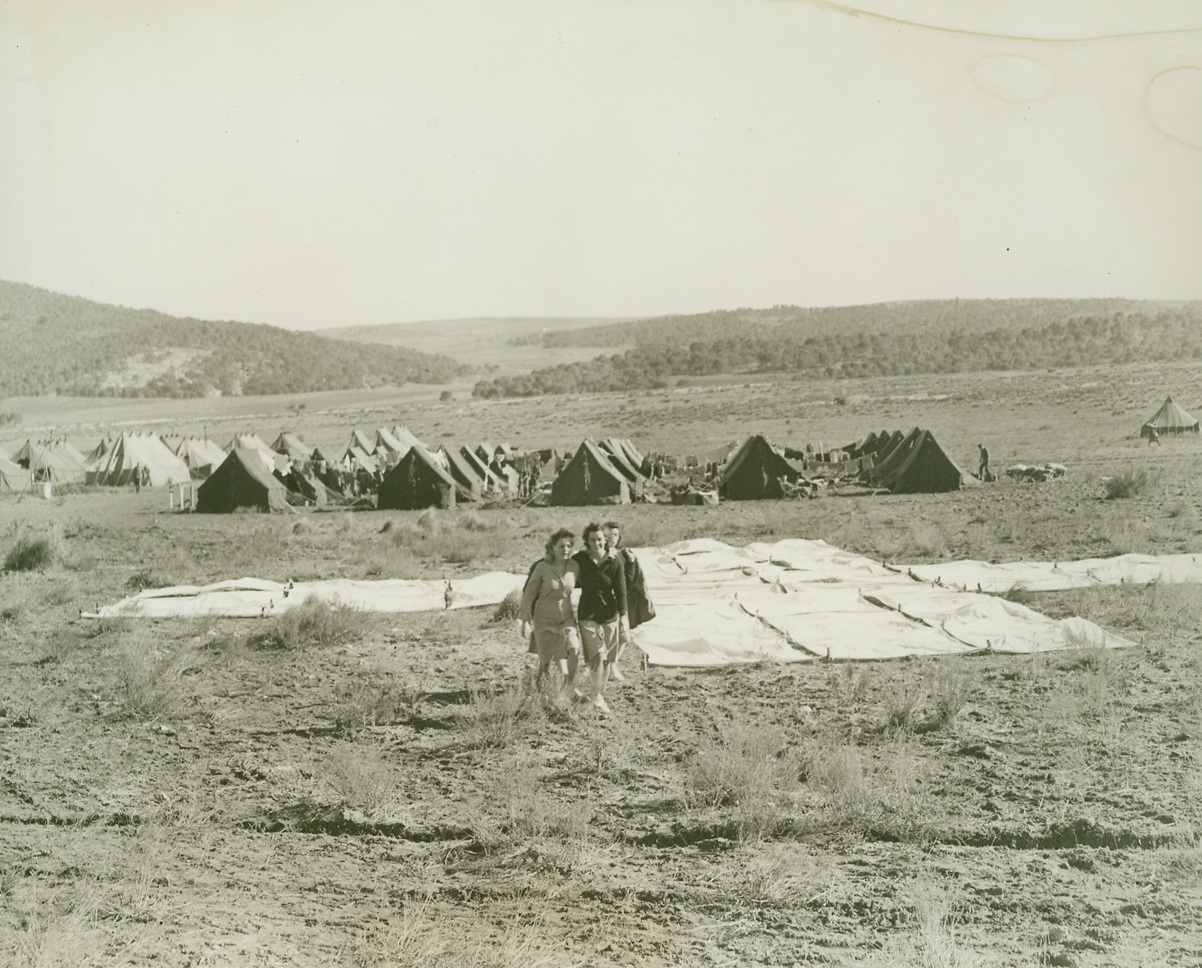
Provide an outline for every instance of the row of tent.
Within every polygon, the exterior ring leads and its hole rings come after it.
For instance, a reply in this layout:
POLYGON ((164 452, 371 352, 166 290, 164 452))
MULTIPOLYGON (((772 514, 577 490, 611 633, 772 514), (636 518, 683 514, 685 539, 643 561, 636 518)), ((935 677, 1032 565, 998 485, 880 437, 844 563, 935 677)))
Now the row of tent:
MULTIPOLYGON (((151 485, 187 482, 198 469, 209 476, 197 491, 196 510, 226 513, 242 506, 275 511, 292 503, 323 504, 342 499, 340 480, 350 466, 375 475, 376 507, 383 509, 451 507, 461 503, 515 495, 515 482, 501 457, 513 451, 489 444, 429 449, 415 437, 380 430, 373 441, 357 430, 338 462, 329 462, 319 449, 307 447, 295 434, 283 433, 270 447, 254 434, 236 435, 228 453, 205 438, 181 438, 173 450, 154 434, 123 434, 85 456, 65 441, 28 443, 10 461, 0 462, 0 486, 21 490, 35 469, 47 479, 124 485, 143 468, 151 485)), ((553 451, 541 452, 552 478, 548 498, 553 507, 628 503, 644 496, 649 479, 648 461, 629 439, 584 440, 569 460, 553 451)), ((916 428, 906 435, 900 431, 869 434, 864 440, 840 448, 845 465, 855 465, 863 483, 897 493, 927 493, 951 490, 974 481, 946 454, 929 431, 916 428)), ((812 463, 774 445, 759 434, 709 454, 720 468, 715 486, 721 501, 775 499, 787 496, 790 485, 806 479, 812 463)))

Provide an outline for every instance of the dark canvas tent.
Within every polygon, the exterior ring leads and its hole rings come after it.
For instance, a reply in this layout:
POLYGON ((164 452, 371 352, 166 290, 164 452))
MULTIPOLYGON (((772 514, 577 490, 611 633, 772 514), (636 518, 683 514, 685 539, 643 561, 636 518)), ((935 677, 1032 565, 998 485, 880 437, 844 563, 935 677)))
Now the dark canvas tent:
POLYGON ((965 483, 976 481, 961 469, 943 450, 929 431, 916 428, 876 466, 868 472, 869 482, 888 489, 893 493, 937 493, 959 489, 965 483))
POLYGON ((1141 427, 1141 436, 1147 437, 1151 435, 1151 431, 1155 430, 1160 435, 1168 434, 1199 433, 1199 421, 1185 411, 1168 396, 1154 416, 1141 427))
POLYGON ((455 508, 460 487, 429 451, 420 446, 414 446, 384 476, 378 490, 377 509, 416 510, 430 507, 455 508))
POLYGON ((719 478, 719 494, 722 500, 750 500, 783 498, 785 494, 780 482, 781 477, 790 482, 796 482, 801 475, 761 434, 749 438, 728 458, 719 478))
POLYGON ((287 489, 268 469, 260 453, 254 449, 236 448, 230 452, 220 466, 197 488, 196 511, 204 513, 229 513, 239 508, 255 508, 262 511, 282 511, 288 508, 287 489))
POLYGON ((630 492, 627 480, 613 465, 601 449, 590 440, 584 440, 565 469, 552 481, 550 504, 556 506, 581 506, 586 505, 630 503, 630 492))

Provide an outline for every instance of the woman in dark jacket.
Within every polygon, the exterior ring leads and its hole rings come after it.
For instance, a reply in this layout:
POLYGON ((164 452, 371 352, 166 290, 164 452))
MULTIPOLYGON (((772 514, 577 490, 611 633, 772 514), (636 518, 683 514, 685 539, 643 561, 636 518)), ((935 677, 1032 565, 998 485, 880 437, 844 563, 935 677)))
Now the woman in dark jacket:
POLYGON ((585 548, 571 557, 580 566, 578 583, 581 591, 577 612, 582 647, 585 659, 594 677, 595 689, 593 704, 604 713, 610 711, 603 695, 612 661, 617 655, 621 636, 629 633, 626 589, 624 571, 619 560, 608 554, 605 533, 599 524, 591 523, 584 530, 583 537, 585 548))
POLYGON ((610 520, 601 525, 606 536, 609 555, 616 558, 622 566, 626 588, 628 607, 628 628, 624 626, 620 634, 617 652, 610 660, 610 675, 616 681, 623 681, 625 677, 621 672, 618 662, 620 656, 631 641, 629 630, 633 629, 655 617, 655 611, 646 589, 644 574, 636 557, 629 549, 620 547, 621 537, 620 523, 610 520))

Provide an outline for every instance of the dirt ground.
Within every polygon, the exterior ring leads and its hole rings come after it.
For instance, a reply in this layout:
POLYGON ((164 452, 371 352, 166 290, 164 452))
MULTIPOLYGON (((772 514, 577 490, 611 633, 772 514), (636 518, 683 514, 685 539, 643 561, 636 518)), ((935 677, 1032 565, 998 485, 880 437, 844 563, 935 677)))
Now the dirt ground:
MULTIPOLYGON (((274 620, 92 621, 79 614, 143 587, 234 578, 425 577, 526 569, 552 528, 609 516, 609 509, 478 508, 428 517, 387 511, 208 516, 168 513, 162 491, 94 491, 0 503, 0 556, 25 535, 50 535, 55 557, 45 568, 0 575, 0 963, 14 965, 504 966, 531 965, 1202 965, 1202 591, 1185 587, 1128 587, 1015 596, 1053 617, 1080 614, 1137 642, 1134 649, 841 665, 822 662, 704 671, 643 668, 635 651, 624 655, 609 714, 531 691, 515 623, 492 608, 406 615, 328 615, 324 627, 286 627, 274 620)), ((714 401, 745 408, 745 425, 777 438, 929 425, 967 462, 973 435, 987 430, 996 459, 1064 459, 1069 476, 1046 484, 1001 483, 945 495, 845 497, 690 508, 638 505, 620 510, 630 544, 647 545, 704 535, 733 543, 808 536, 889 561, 1068 559, 1132 552, 1202 552, 1202 448, 1195 439, 1150 448, 1132 437, 1131 415, 1089 405, 1106 387, 1085 388, 1072 426, 1060 380, 1034 374, 962 381, 942 400, 909 381, 839 389, 843 399, 784 407, 759 387, 683 390, 661 402, 611 401, 637 424, 658 407, 680 436, 719 436, 734 425, 704 423, 714 401), (1104 478, 1141 467, 1151 476, 1140 495, 1107 501, 1104 478)), ((1110 382, 1144 408, 1144 369, 1110 382)), ((572 401, 559 411, 565 434, 578 431, 590 409, 572 401)))

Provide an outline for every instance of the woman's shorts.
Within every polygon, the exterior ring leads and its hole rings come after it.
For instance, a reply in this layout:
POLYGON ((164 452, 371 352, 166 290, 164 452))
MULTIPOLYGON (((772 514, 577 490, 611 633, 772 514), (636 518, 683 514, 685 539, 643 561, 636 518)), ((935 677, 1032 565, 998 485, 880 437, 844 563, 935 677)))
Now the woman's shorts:
POLYGON ((589 620, 580 620, 579 627, 586 662, 591 663, 599 656, 611 662, 617 654, 621 624, 619 617, 609 622, 601 623, 589 620))
POLYGON ((532 633, 535 649, 539 657, 540 663, 544 663, 566 659, 569 655, 579 654, 581 648, 579 635, 574 624, 569 626, 535 627, 532 633))

